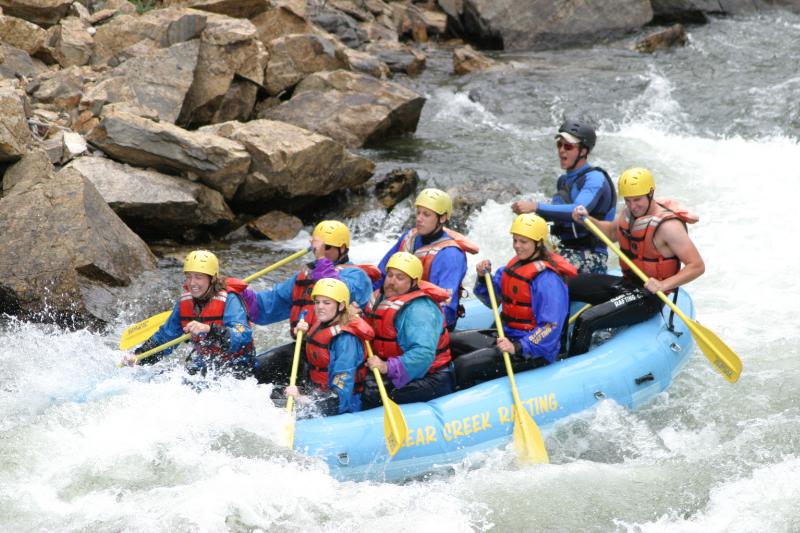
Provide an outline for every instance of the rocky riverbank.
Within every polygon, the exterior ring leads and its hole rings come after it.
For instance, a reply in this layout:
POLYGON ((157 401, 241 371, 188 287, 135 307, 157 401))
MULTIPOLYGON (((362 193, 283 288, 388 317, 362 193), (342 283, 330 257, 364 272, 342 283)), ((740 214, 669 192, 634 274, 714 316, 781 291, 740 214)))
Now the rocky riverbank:
MULTIPOLYGON (((417 176, 399 171, 386 177, 373 177, 375 165, 360 150, 415 132, 426 99, 403 82, 425 69, 426 55, 434 46, 452 51, 454 74, 503 66, 479 52, 480 48, 514 49, 577 46, 630 33, 643 37, 636 49, 643 53, 686 42, 679 25, 654 35, 650 22, 702 22, 708 14, 741 14, 777 6, 798 8, 800 0, 748 1, 637 0, 584 2, 524 0, 429 0, 424 2, 368 0, 173 0, 129 2, 125 0, 0 0, 0 169, 3 178, 0 211, 0 312, 76 326, 100 324, 111 317, 115 303, 107 288, 124 284, 157 264, 147 244, 161 241, 201 243, 233 235, 287 238, 319 207, 331 208, 338 192, 355 189, 370 199, 364 204, 391 208, 399 198, 414 192, 417 176)), ((486 198, 466 185, 457 199, 466 213, 486 198)))

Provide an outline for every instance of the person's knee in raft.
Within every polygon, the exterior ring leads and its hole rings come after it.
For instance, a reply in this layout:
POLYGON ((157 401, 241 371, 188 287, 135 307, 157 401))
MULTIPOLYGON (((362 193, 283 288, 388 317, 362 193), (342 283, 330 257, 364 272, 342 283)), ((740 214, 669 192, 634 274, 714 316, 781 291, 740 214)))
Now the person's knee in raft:
MULTIPOLYGON (((255 355, 252 338, 252 331, 248 322, 246 308, 239 292, 247 287, 238 280, 221 277, 218 258, 211 252, 204 250, 196 250, 188 254, 184 262, 185 279, 182 293, 167 321, 146 341, 124 360, 131 365, 136 356, 188 333, 194 350, 187 363, 187 371, 204 375, 209 369, 230 372, 239 377, 246 377, 251 371, 255 355)), ((141 361, 146 364, 153 364, 173 352, 172 346, 141 361)))
POLYGON ((550 202, 541 202, 534 199, 515 201, 510 208, 516 213, 535 213, 553 224, 552 233, 558 240, 558 252, 582 273, 605 273, 608 251, 604 243, 585 228, 572 220, 571 213, 577 205, 589 206, 591 216, 601 220, 612 221, 616 214, 616 197, 614 183, 604 169, 589 164, 588 159, 595 146, 597 138, 595 129, 586 119, 571 117, 564 120, 555 136, 555 145, 561 168, 566 172, 557 179, 557 191, 550 202))
MULTIPOLYGON (((407 403, 430 400, 452 392, 454 388, 448 329, 441 306, 449 297, 447 291, 421 279, 423 266, 419 258, 409 252, 397 252, 386 262, 386 275, 381 287, 374 292, 364 311, 365 318, 375 329, 374 355, 367 360, 368 369, 377 368, 386 385, 389 396, 397 403, 407 403)), ((368 373, 363 399, 364 409, 382 405, 372 370, 368 373)))
MULTIPOLYGON (((496 372, 481 372, 482 375, 505 373, 502 352, 508 352, 512 357, 512 367, 522 370, 553 362, 560 352, 562 331, 567 320, 569 308, 568 292, 565 280, 576 275, 576 269, 562 257, 551 250, 548 245, 549 238, 548 226, 544 219, 534 214, 521 214, 513 221, 510 231, 515 254, 504 267, 499 268, 491 278, 495 294, 500 296, 498 304, 502 303, 501 320, 503 324, 504 337, 497 336, 495 358, 485 361, 487 365, 495 367, 496 372)), ((477 278, 473 293, 486 305, 492 307, 485 278, 486 273, 492 274, 490 261, 483 259, 476 266, 477 278)), ((471 358, 479 357, 486 360, 487 352, 483 350, 461 356, 458 364, 467 366, 480 367, 471 358)), ((472 383, 458 383, 463 387, 472 383)))
POLYGON ((364 307, 373 291, 372 282, 380 278, 380 271, 373 265, 362 264, 356 265, 350 261, 349 253, 351 240, 349 229, 341 221, 327 220, 316 224, 309 243, 316 258, 288 279, 267 290, 254 292, 256 311, 252 319, 255 324, 266 325, 288 319, 292 336, 302 313, 306 311, 306 322, 314 323, 314 307, 311 293, 316 282, 322 278, 338 279, 346 284, 350 293, 354 311, 364 307))
MULTIPOLYGON (((448 328, 452 331, 455 327, 458 318, 463 315, 463 308, 460 304, 460 299, 464 290, 462 285, 467 269, 466 253, 474 254, 479 251, 479 247, 465 236, 445 226, 452 216, 453 206, 452 198, 444 191, 432 187, 420 192, 415 201, 416 216, 414 227, 405 231, 385 255, 378 266, 384 276, 387 271, 387 262, 398 250, 415 254, 421 261, 423 266, 421 278, 449 292, 450 299, 442 305, 448 328)), ((374 288, 379 289, 383 283, 383 277, 374 283, 374 288)))
POLYGON ((361 395, 366 374, 364 342, 374 339, 373 328, 350 307, 350 293, 345 283, 337 279, 323 278, 315 283, 311 296, 314 302, 315 318, 311 325, 301 318, 295 329, 295 333, 302 331, 305 336, 305 356, 307 360, 307 374, 301 378, 304 387, 290 386, 285 389, 286 396, 293 396, 300 407, 307 407, 309 412, 325 416, 359 411, 361 407, 361 395))
POLYGON ((598 329, 634 324, 645 320, 662 310, 662 301, 654 294, 660 291, 668 295, 682 285, 694 280, 705 272, 704 261, 688 234, 687 224, 699 222, 698 217, 668 198, 655 198, 655 181, 651 172, 643 168, 631 168, 622 173, 618 183, 619 195, 624 198, 625 207, 612 222, 594 219, 584 206, 577 206, 573 212, 573 220, 581 223, 586 217, 612 241, 618 241, 620 250, 648 277, 644 283, 624 262, 620 262, 623 274, 620 278, 604 275, 582 274, 570 281, 570 298, 595 304, 597 308, 588 310, 576 320, 569 353, 576 356, 589 350, 593 333, 598 329))

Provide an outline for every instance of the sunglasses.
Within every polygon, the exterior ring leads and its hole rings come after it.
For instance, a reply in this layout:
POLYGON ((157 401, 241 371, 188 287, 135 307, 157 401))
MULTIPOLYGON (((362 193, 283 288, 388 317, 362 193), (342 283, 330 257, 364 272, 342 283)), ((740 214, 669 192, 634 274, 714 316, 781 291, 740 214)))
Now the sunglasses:
POLYGON ((565 141, 561 139, 560 139, 556 141, 556 145, 558 149, 562 149, 562 148, 566 151, 570 151, 577 148, 577 145, 565 141))

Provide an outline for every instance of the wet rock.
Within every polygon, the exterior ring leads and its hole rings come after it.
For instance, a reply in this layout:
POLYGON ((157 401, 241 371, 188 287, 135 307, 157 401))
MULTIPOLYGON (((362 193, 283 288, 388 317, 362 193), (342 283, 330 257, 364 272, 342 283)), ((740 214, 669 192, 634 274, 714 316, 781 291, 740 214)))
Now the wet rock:
POLYGON ((594 42, 598 36, 611 35, 638 28, 649 22, 653 16, 653 10, 649 0, 602 0, 578 4, 570 0, 464 0, 462 22, 466 38, 486 48, 513 50, 536 48, 556 48, 562 46, 594 42))
POLYGON ((247 227, 251 234, 257 237, 278 241, 279 240, 288 240, 294 238, 303 227, 302 221, 298 218, 280 211, 270 211, 247 224, 247 227))
POLYGON ((33 140, 28 124, 28 114, 26 110, 28 106, 27 99, 16 80, 5 80, 0 83, 0 162, 17 160, 25 154, 33 140))
POLYGON ((425 68, 426 62, 426 58, 425 54, 403 43, 388 41, 377 41, 366 46, 365 51, 373 55, 386 64, 392 72, 403 73, 410 76, 416 76, 425 68))
POLYGON ((464 0, 437 0, 438 7, 446 14, 447 20, 447 32, 454 35, 464 35, 464 30, 462 24, 464 0))
POLYGON ((73 169, 92 182, 104 199, 119 217, 138 235, 147 240, 164 239, 187 240, 186 236, 208 235, 223 232, 229 229, 235 217, 220 193, 201 184, 192 182, 182 178, 137 168, 100 157, 81 157, 71 162, 67 168, 73 169))
POLYGON ((5 14, 23 19, 41 26, 47 27, 58 23, 68 12, 73 0, 0 0, 0 6, 5 14))
POLYGON ((0 41, 17 48, 32 56, 40 49, 44 42, 47 32, 37 25, 22 19, 5 15, 0 15, 0 41))
POLYGON ((328 9, 311 17, 312 22, 329 33, 336 36, 340 41, 349 47, 354 48, 360 47, 363 43, 366 37, 359 28, 358 23, 353 17, 348 14, 341 11, 328 9))
POLYGON ((678 46, 685 46, 688 40, 687 35, 682 25, 676 24, 669 28, 648 35, 637 42, 635 46, 636 50, 642 53, 652 53, 656 50, 678 46))
POLYGON ((270 41, 268 45, 270 56, 266 71, 266 87, 268 94, 275 96, 288 89, 293 87, 308 75, 315 72, 341 69, 346 67, 345 62, 336 55, 336 42, 322 36, 313 34, 292 34, 270 41))
POLYGON ((358 72, 372 76, 379 79, 387 79, 391 74, 389 66, 379 59, 368 53, 355 50, 345 46, 342 46, 337 49, 337 55, 342 58, 348 70, 358 72))
POLYGON ((374 170, 374 163, 364 158, 355 156, 334 140, 293 125, 269 120, 256 120, 246 123, 230 122, 201 128, 199 132, 218 135, 241 143, 247 150, 252 160, 249 172, 234 198, 234 203, 241 208, 254 212, 260 212, 286 201, 321 197, 333 192, 358 185, 369 179, 374 170))
POLYGON ((293 99, 267 111, 262 117, 287 122, 326 135, 350 147, 360 147, 389 137, 415 131, 425 98, 413 91, 391 81, 384 81, 362 74, 339 70, 312 74, 305 79, 295 88, 293 99))
POLYGON ((516 185, 506 182, 490 181, 485 183, 473 184, 462 184, 447 189, 446 192, 453 198, 453 215, 448 225, 459 231, 465 231, 467 222, 470 216, 483 205, 489 198, 499 203, 509 202, 523 193, 516 185))
POLYGON ((419 182, 419 176, 415 169, 396 169, 391 171, 382 179, 378 179, 375 185, 375 194, 382 206, 388 210, 390 210, 400 202, 412 194, 416 189, 419 182))
POLYGON ((774 6, 794 7, 796 13, 798 9, 798 3, 794 0, 774 1, 764 2, 757 0, 651 0, 654 16, 654 20, 660 23, 674 22, 692 24, 703 24, 709 21, 708 15, 738 15, 754 13, 764 10, 767 4, 774 6))
POLYGON ((133 103, 155 110, 160 120, 172 123, 177 121, 194 80, 194 71, 197 64, 200 45, 198 40, 180 43, 167 48, 153 50, 146 55, 130 59, 110 71, 94 84, 86 89, 86 93, 81 102, 81 108, 90 110, 95 116, 100 116, 104 106, 109 103, 122 102, 133 103))
POLYGON ((75 327, 97 324, 113 319, 116 313, 112 299, 108 297, 108 286, 128 285, 134 277, 156 266, 155 258, 142 240, 133 233, 114 213, 92 184, 75 171, 63 171, 56 179, 50 178, 34 182, 24 181, 17 184, 9 194, 0 199, 0 250, 0 312, 10 312, 28 319, 58 323, 75 327))
POLYGON ((491 60, 479 52, 478 52, 468 45, 463 47, 453 50, 453 66, 455 74, 462 75, 487 69, 495 65, 494 61, 491 60))
POLYGON ((387 18, 387 24, 382 23, 375 21, 370 21, 359 24, 360 31, 365 35, 365 40, 369 42, 383 41, 396 42, 400 39, 398 35, 391 20, 387 18))
POLYGON ((232 198, 250 167, 250 157, 242 144, 207 132, 199 131, 188 131, 168 123, 160 123, 123 111, 112 111, 103 115, 100 123, 87 137, 90 142, 115 159, 141 167, 152 167, 158 170, 189 173, 197 176, 199 180, 212 188, 221 192, 226 199, 232 198))
POLYGON ((418 43, 424 43, 428 41, 428 35, 426 21, 419 8, 412 4, 392 3, 392 18, 398 35, 402 38, 409 38, 418 43))
POLYGON ((255 27, 250 21, 212 14, 208 17, 205 30, 201 33, 199 56, 194 74, 194 81, 177 124, 194 127, 211 123, 230 90, 235 78, 247 80, 258 86, 263 86, 265 69, 268 59, 268 53, 259 38, 255 27))

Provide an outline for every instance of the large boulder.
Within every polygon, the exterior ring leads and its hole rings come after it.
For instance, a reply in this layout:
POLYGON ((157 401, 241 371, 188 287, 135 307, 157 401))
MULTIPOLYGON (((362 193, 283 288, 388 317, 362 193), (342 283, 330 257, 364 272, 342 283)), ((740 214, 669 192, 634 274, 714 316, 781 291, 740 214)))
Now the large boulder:
POLYGON ((0 0, 0 6, 5 14, 23 19, 45 27, 53 25, 59 22, 68 12, 73 0, 0 0))
POLYGON ((252 159, 250 171, 233 200, 238 206, 251 211, 263 212, 270 207, 284 207, 283 202, 296 199, 295 205, 302 204, 305 200, 320 197, 361 184, 371 176, 375 165, 369 160, 352 154, 339 143, 329 138, 290 124, 267 120, 256 120, 246 123, 230 122, 201 128, 201 133, 212 133, 238 142, 245 146, 252 159))
POLYGON ((99 125, 93 129, 87 137, 90 142, 115 159, 141 167, 149 167, 168 172, 187 173, 193 175, 210 187, 221 192, 226 199, 231 199, 244 179, 250 165, 250 157, 242 144, 205 131, 188 131, 168 123, 158 122, 123 111, 112 111, 103 115, 99 125))
POLYGON ((20 49, 31 55, 35 54, 43 45, 47 32, 35 24, 19 18, 4 15, 0 15, 0 41, 20 49))
POLYGON ((275 39, 268 43, 270 54, 266 72, 266 90, 271 95, 277 95, 288 89, 293 87, 308 75, 315 72, 342 69, 348 65, 337 55, 336 42, 323 36, 314 34, 291 34, 275 39))
POLYGON ((25 154, 33 140, 28 124, 27 99, 25 95, 21 90, 16 80, 7 80, 0 83, 0 162, 15 161, 25 154))
POLYGON ((115 317, 115 304, 107 287, 127 285, 142 272, 156 268, 156 261, 146 244, 129 229, 110 208, 91 182, 73 170, 60 172, 57 178, 46 177, 32 178, 16 184, 9 194, 0 199, 0 290, 0 311, 19 315, 25 318, 81 327, 111 320, 115 317))
POLYGON ((63 67, 86 65, 90 60, 93 52, 94 40, 90 32, 90 25, 77 17, 68 17, 60 21, 59 25, 51 28, 48 45, 53 58, 63 67))
POLYGON ((394 82, 379 80, 367 75, 341 70, 329 72, 319 72, 308 76, 296 87, 292 98, 278 106, 264 111, 261 117, 287 122, 326 135, 349 147, 360 147, 375 143, 385 138, 415 131, 425 99, 417 93, 394 82))
POLYGON ((194 74, 198 59, 200 44, 198 40, 182 42, 166 48, 152 50, 142 56, 129 59, 107 73, 98 82, 87 88, 81 102, 81 108, 90 110, 96 117, 100 115, 105 104, 121 102, 134 103, 157 112, 158 119, 172 124, 177 121, 194 80, 194 74))
POLYGON ((305 16, 305 6, 303 1, 296 2, 288 2, 283 5, 276 6, 250 19, 256 27, 262 42, 267 43, 275 39, 285 35, 299 33, 313 33, 315 30, 313 25, 309 23, 305 16))
POLYGON ((198 183, 152 170, 144 170, 101 157, 81 157, 71 162, 67 167, 73 169, 91 181, 112 209, 129 227, 141 237, 148 240, 159 239, 192 240, 228 230, 235 217, 219 192, 198 183))
POLYGON ((271 0, 162 0, 162 4, 166 7, 178 6, 181 7, 187 7, 237 18, 242 18, 247 19, 255 16, 271 8, 272 6, 271 0))
POLYGON ((485 47, 512 50, 536 48, 552 48, 568 45, 588 43, 600 36, 611 35, 636 29, 649 22, 654 15, 650 0, 598 0, 590 2, 576 2, 572 0, 464 0, 462 19, 465 37, 485 47))
POLYGON ((374 56, 387 65, 392 72, 402 73, 412 76, 416 76, 425 68, 426 62, 426 55, 420 51, 406 44, 399 42, 381 40, 370 44, 365 47, 365 51, 374 56))
POLYGON ((484 70, 490 68, 496 63, 468 45, 453 50, 453 69, 455 74, 462 75, 484 70))
MULTIPOLYGON (((207 19, 205 28, 201 34, 199 56, 194 73, 194 80, 177 124, 192 127, 208 124, 214 120, 235 79, 246 80, 258 87, 264 84, 264 71, 267 64, 268 54, 258 35, 256 28, 250 21, 210 13, 207 19)), ((252 104, 245 114, 247 117, 252 109, 252 104)))

